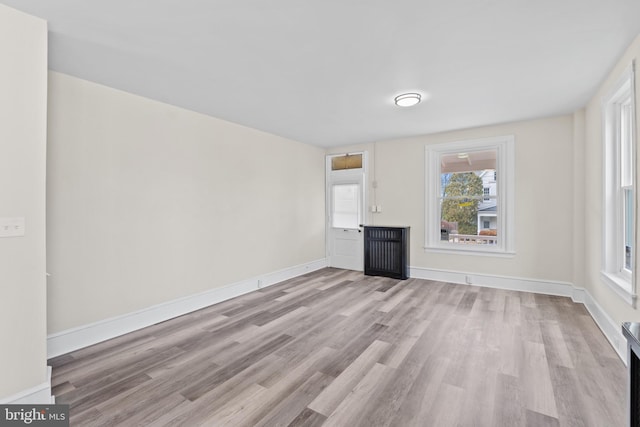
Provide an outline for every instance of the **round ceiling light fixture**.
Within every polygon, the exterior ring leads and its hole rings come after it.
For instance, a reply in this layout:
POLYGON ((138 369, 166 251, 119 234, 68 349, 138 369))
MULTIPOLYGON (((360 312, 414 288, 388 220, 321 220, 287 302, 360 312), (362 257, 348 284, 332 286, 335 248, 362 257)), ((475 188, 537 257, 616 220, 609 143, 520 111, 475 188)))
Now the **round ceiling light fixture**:
POLYGON ((421 95, 418 93, 405 93, 399 95, 394 98, 395 104, 401 107, 410 107, 416 105, 421 102, 421 95))

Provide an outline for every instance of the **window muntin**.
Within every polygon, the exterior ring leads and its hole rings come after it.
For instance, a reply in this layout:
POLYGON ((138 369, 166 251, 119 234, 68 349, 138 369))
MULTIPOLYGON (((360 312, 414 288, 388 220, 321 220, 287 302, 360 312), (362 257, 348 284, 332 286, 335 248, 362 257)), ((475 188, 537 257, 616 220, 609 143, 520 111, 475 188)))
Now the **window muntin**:
POLYGON ((461 251, 487 253, 513 253, 513 160, 513 136, 501 137, 426 146, 427 164, 426 227, 425 249, 430 250, 461 251), (500 176, 508 177, 504 181, 496 180, 500 176), (496 170, 504 170, 499 175, 496 170))

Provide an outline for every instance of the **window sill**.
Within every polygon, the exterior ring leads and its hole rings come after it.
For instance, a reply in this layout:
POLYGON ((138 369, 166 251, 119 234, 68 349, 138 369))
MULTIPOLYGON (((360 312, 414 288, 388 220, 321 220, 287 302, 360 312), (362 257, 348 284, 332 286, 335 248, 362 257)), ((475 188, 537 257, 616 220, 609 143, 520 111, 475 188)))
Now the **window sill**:
POLYGON ((630 282, 619 275, 603 271, 601 271, 601 277, 604 282, 621 298, 628 304, 634 308, 636 307, 636 303, 637 295, 633 294, 631 290, 632 286, 630 282))
POLYGON ((510 252, 498 250, 475 249, 467 247, 457 247, 425 246, 424 251, 428 253, 437 253, 461 255, 476 256, 494 257, 503 258, 514 258, 516 254, 515 252, 510 252))

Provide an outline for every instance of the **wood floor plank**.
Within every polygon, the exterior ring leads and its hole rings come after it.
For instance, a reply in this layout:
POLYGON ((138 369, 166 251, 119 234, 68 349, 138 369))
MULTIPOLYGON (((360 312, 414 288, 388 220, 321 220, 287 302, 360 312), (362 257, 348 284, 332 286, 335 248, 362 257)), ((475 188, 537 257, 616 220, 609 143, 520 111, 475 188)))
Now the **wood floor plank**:
POLYGON ((391 374, 393 369, 381 364, 376 363, 333 412, 332 412, 323 425, 328 427, 357 426, 361 425, 362 418, 361 414, 366 412, 365 408, 375 402, 382 389, 381 384, 384 384, 391 374))
POLYGON ((402 289, 386 302, 383 306, 378 309, 381 311, 387 313, 394 309, 396 307, 403 301, 411 296, 412 292, 412 289, 408 289, 404 286, 402 289))
POLYGON ((574 367, 561 330, 557 322, 553 321, 541 322, 541 330, 543 339, 545 346, 546 354, 550 364, 572 368, 574 367))
MULTIPOLYGON (((253 384, 244 392, 219 410, 215 412, 213 416, 209 417, 204 421, 206 425, 218 426, 223 427, 250 426, 254 425, 250 420, 254 414, 255 407, 251 402, 258 401, 268 393, 267 389, 257 384, 253 384)), ((190 425, 199 420, 194 420, 192 416, 189 420, 190 425)))
POLYGON ((493 418, 496 426, 519 426, 526 425, 526 413, 525 406, 522 399, 519 378, 506 374, 498 373, 496 376, 496 389, 493 397, 493 418))
POLYGON ((321 286, 318 286, 317 289, 322 290, 327 290, 333 287, 343 287, 349 285, 354 282, 351 280, 343 280, 341 281, 335 281, 326 283, 321 286))
POLYGON ((385 342, 376 340, 366 349, 319 395, 309 404, 309 408, 325 416, 329 416, 352 390, 353 388, 379 360, 389 348, 390 344, 385 342))
POLYGON ((287 325, 296 320, 305 312, 309 309, 303 306, 297 308, 269 321, 261 326, 245 332, 238 337, 237 341, 241 343, 245 343, 266 335, 271 332, 283 327, 283 325, 287 325))
POLYGON ((281 426, 285 427, 293 423, 304 411, 311 400, 325 389, 334 379, 319 372, 316 372, 297 389, 292 393, 280 401, 261 419, 256 423, 254 427, 274 427, 281 426))
POLYGON ((559 420, 556 418, 530 410, 526 410, 526 419, 527 425, 545 427, 559 427, 559 420))
POLYGON ((77 412, 74 414, 70 414, 70 425, 78 425, 90 427, 96 426, 103 426, 108 425, 107 421, 99 411, 94 408, 79 413, 77 412))
POLYGON ((363 416, 364 421, 383 426, 413 426, 418 427, 426 425, 424 421, 428 416, 448 369, 450 360, 433 354, 428 355, 429 351, 426 345, 426 340, 419 340, 415 349, 410 355, 409 363, 403 364, 393 372, 389 383, 384 391, 377 407, 369 413, 363 416))
POLYGON ((140 425, 148 425, 152 424, 164 414, 173 410, 188 402, 185 398, 175 392, 174 394, 169 394, 160 398, 156 398, 153 394, 129 396, 131 400, 124 406, 120 400, 118 404, 102 405, 98 405, 98 409, 102 415, 101 424, 105 426, 140 425))
POLYGON ((326 421, 326 417, 313 411, 313 410, 306 408, 293 420, 291 422, 287 427, 320 427, 326 421))
MULTIPOLYGON (((582 394, 573 393, 572 391, 580 388, 575 369, 568 367, 561 366, 551 363, 549 367, 551 375, 551 379, 555 392, 556 405, 558 410, 558 419, 562 424, 569 425, 580 425, 581 414, 589 411, 586 407, 587 401, 582 394)), ((584 426, 595 426, 600 425, 594 417, 581 421, 584 426)))
POLYGON ((320 372, 332 360, 328 357, 335 354, 335 350, 328 348, 323 348, 315 354, 296 366, 286 370, 286 374, 281 377, 272 383, 266 384, 268 391, 263 397, 252 402, 252 411, 250 415, 244 418, 247 422, 247 426, 253 426, 263 418, 268 415, 270 411, 284 399, 294 393, 312 376, 317 372, 320 372))
POLYGON ((134 357, 126 359, 127 361, 126 366, 119 365, 118 369, 111 369, 115 365, 109 364, 108 367, 109 375, 105 376, 103 369, 97 369, 78 378, 73 380, 73 385, 77 388, 89 388, 94 389, 101 388, 119 380, 126 378, 141 371, 151 369, 161 364, 179 357, 185 352, 182 349, 173 347, 163 351, 148 350, 139 354, 134 357))
POLYGON ((270 341, 263 344, 255 349, 250 353, 228 365, 208 373, 203 373, 203 376, 193 384, 180 392, 183 396, 192 401, 196 400, 204 394, 218 386, 266 356, 276 351, 279 347, 292 339, 292 337, 283 334, 270 341))
POLYGON ((348 306, 343 309, 339 314, 343 316, 351 316, 373 305, 377 306, 381 302, 378 297, 375 293, 372 293, 367 296, 362 298, 359 302, 348 306))
MULTIPOLYGON (((188 401, 190 405, 183 405, 171 411, 173 415, 165 421, 182 419, 189 420, 192 413, 196 411, 200 413, 196 416, 201 418, 206 417, 212 414, 213 409, 219 408, 225 405, 238 396, 243 391, 255 384, 260 384, 276 372, 281 372, 286 365, 282 359, 272 354, 271 354, 214 388, 202 395, 194 402, 188 401), (198 408, 207 408, 200 410, 198 408)), ((180 390, 180 385, 172 387, 172 390, 180 390)), ((152 395, 155 393, 151 390, 148 392, 152 395)), ((169 393, 169 391, 163 393, 169 393)))
POLYGON ((418 426, 455 426, 459 425, 458 420, 460 416, 467 409, 462 407, 463 398, 464 394, 464 390, 458 387, 442 382, 430 410, 431 411, 423 413, 419 420, 419 424, 412 424, 418 426))
POLYGON ((365 349, 380 337, 386 328, 387 327, 378 323, 374 323, 353 339, 348 343, 343 346, 336 346, 335 343, 330 346, 333 348, 342 347, 339 352, 339 356, 336 356, 333 363, 322 372, 334 377, 339 376, 356 358, 360 356, 365 349))
POLYGON ((567 298, 417 279, 401 280, 366 276, 359 272, 325 268, 51 360, 53 389, 58 403, 69 403, 72 426, 225 426, 421 426, 624 426, 625 418, 626 369, 583 306, 567 298))
POLYGON ((404 360, 408 353, 410 352, 417 342, 420 336, 415 336, 407 335, 401 339, 397 345, 393 346, 392 350, 388 352, 386 358, 381 360, 380 362, 392 368, 398 368, 404 360))
POLYGON ((304 376, 313 372, 320 371, 334 360, 335 355, 337 351, 329 347, 323 347, 318 349, 308 356, 295 363, 288 361, 283 361, 282 369, 258 382, 268 388, 273 389, 276 385, 281 388, 285 386, 289 386, 290 382, 297 376, 304 376))
POLYGON ((553 418, 557 418, 558 416, 553 385, 551 381, 547 358, 546 357, 544 345, 538 343, 524 342, 524 354, 523 371, 520 375, 531 387, 524 388, 524 401, 527 409, 534 412, 546 415, 553 418))
POLYGON ((306 357, 321 347, 328 346, 332 338, 343 324, 349 321, 349 317, 338 315, 325 315, 314 324, 310 324, 305 321, 298 323, 292 327, 286 328, 285 333, 297 337, 276 353, 287 360, 294 362, 300 358, 306 357))
POLYGON ((503 321, 507 324, 516 326, 520 324, 521 318, 521 314, 520 309, 521 303, 519 295, 515 294, 515 296, 513 292, 506 296, 505 301, 505 306, 504 310, 503 321))
POLYGON ((112 397, 127 391, 139 385, 152 379, 144 373, 140 373, 135 375, 118 381, 96 390, 76 389, 62 396, 60 403, 68 403, 73 405, 75 411, 80 412, 91 409, 103 401, 108 400, 112 397))
POLYGON ((523 360, 524 344, 520 334, 521 328, 517 325, 509 324, 501 325, 501 330, 500 351, 497 357, 498 359, 498 373, 504 374, 514 377, 519 377, 521 370, 521 365, 523 360))

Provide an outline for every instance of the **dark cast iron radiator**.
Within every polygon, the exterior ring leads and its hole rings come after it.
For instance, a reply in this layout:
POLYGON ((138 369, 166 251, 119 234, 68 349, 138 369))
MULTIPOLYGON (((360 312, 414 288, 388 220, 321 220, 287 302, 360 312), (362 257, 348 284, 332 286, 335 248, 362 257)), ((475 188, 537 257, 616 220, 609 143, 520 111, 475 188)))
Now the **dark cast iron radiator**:
POLYGON ((410 227, 394 227, 372 226, 364 226, 364 274, 366 275, 390 277, 403 280, 409 278, 409 231, 410 227))

